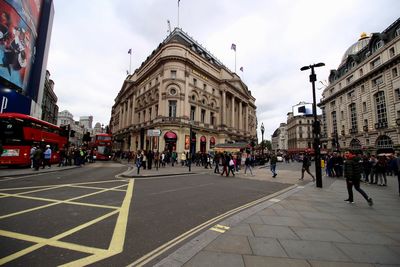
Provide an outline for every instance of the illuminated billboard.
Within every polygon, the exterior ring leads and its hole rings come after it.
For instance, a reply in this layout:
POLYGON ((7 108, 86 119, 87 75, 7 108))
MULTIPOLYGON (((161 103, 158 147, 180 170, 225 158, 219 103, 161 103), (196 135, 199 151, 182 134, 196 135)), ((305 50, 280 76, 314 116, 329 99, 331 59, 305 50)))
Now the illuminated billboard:
POLYGON ((311 115, 313 114, 312 109, 312 104, 310 103, 300 103, 292 107, 293 112, 293 116, 300 116, 311 115))
POLYGON ((36 50, 36 42, 38 35, 38 31, 40 20, 42 4, 43 0, 2 0, 0 3, 0 77, 7 82, 11 87, 18 88, 22 91, 24 95, 36 95, 38 92, 31 92, 28 90, 37 90, 37 88, 29 88, 29 83, 32 66, 35 60, 36 50))

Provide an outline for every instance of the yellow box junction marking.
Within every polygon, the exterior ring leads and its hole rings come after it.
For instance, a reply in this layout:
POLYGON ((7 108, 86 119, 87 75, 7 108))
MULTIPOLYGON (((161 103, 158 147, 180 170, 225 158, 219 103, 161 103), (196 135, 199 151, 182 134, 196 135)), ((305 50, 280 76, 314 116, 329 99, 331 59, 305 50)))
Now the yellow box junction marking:
POLYGON ((209 229, 215 231, 217 232, 222 233, 223 233, 230 229, 230 227, 218 224, 213 227, 209 229))
MULTIPOLYGON (((125 196, 121 207, 112 207, 114 210, 108 213, 53 237, 49 238, 45 238, 17 233, 9 231, 0 230, 0 236, 31 242, 36 244, 0 259, 0 266, 34 251, 44 246, 51 246, 80 252, 93 255, 71 262, 67 263, 61 266, 84 266, 104 259, 122 252, 125 239, 126 230, 130 205, 133 194, 134 182, 133 178, 127 185, 125 180, 123 185, 119 185, 111 188, 98 188, 100 191, 62 201, 46 199, 49 201, 55 201, 57 202, 20 212, 15 213, 0 217, 0 219, 17 215, 39 209, 63 203, 90 206, 96 204, 72 202, 74 200, 101 193, 108 191, 120 191, 120 187, 127 186, 125 196), (103 249, 65 242, 59 240, 63 238, 104 220, 119 213, 115 226, 112 238, 110 243, 108 249, 103 249)), ((42 190, 59 188, 63 186, 68 186, 94 184, 93 183, 85 183, 50 186, 30 187, 25 189, 29 189, 42 188, 42 190)), ((26 192, 15 194, 6 194, 7 197, 21 197, 26 192)), ((12 189, 0 189, 0 191, 18 190, 22 188, 12 189)), ((110 206, 96 205, 105 208, 110 208, 110 206)), ((111 181, 93 182, 96 183, 105 183, 111 181)), ((121 181, 112 180, 111 182, 116 182, 121 183, 121 181)))

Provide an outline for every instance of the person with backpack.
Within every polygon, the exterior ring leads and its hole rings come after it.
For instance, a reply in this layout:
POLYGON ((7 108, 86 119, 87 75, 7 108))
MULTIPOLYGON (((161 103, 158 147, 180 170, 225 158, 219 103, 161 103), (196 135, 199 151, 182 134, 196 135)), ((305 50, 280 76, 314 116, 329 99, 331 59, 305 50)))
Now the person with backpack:
POLYGON ((309 153, 306 153, 303 158, 302 168, 301 173, 301 178, 298 180, 303 180, 304 178, 304 172, 306 172, 312 177, 312 181, 315 182, 315 178, 312 173, 311 173, 309 169, 311 165, 311 160, 308 154, 309 153))
POLYGON ((352 188, 354 187, 366 200, 371 207, 373 204, 372 198, 369 197, 360 187, 361 171, 362 173, 361 159, 353 154, 351 151, 347 151, 346 153, 345 151, 344 173, 345 179, 346 177, 346 182, 348 194, 348 198, 343 201, 345 201, 349 203, 354 203, 353 194, 352 188))

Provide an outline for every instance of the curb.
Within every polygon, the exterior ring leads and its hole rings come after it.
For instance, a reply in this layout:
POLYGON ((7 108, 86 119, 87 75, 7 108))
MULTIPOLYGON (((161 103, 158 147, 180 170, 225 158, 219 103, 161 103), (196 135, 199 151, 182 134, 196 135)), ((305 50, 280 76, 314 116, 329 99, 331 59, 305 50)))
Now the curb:
POLYGON ((72 167, 71 165, 71 168, 67 168, 53 169, 46 171, 41 171, 43 172, 37 171, 39 172, 32 171, 24 173, 14 174, 5 174, 7 175, 0 174, 0 178, 12 177, 28 175, 35 175, 40 174, 51 173, 60 171, 64 171, 73 169, 80 168, 77 166, 72 167))

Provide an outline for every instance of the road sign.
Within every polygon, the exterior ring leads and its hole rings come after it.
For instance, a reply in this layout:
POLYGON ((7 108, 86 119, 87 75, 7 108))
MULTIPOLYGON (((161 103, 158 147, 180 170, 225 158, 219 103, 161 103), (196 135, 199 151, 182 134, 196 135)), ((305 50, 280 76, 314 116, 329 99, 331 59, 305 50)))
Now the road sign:
POLYGON ((151 129, 147 130, 147 136, 161 136, 161 130, 159 129, 151 129))

